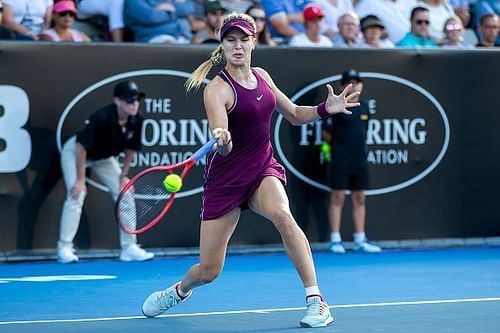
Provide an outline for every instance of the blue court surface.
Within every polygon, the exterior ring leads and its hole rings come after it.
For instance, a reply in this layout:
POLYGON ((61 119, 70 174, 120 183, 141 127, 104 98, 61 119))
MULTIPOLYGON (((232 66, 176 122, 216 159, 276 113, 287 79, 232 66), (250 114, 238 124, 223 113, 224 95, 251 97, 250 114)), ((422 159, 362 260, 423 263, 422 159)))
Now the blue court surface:
POLYGON ((194 290, 192 297, 158 318, 146 319, 141 314, 142 301, 153 291, 165 288, 181 278, 187 268, 198 261, 196 257, 165 257, 142 263, 126 263, 115 260, 84 260, 77 264, 64 265, 53 262, 35 262, 0 264, 0 332, 239 332, 432 332, 500 332, 500 246, 425 250, 386 251, 380 254, 348 253, 344 255, 335 255, 324 252, 314 252, 320 287, 331 308, 336 321, 326 328, 312 329, 300 328, 298 324, 304 313, 304 291, 296 272, 285 253, 241 255, 228 255, 223 273, 214 283, 194 290))

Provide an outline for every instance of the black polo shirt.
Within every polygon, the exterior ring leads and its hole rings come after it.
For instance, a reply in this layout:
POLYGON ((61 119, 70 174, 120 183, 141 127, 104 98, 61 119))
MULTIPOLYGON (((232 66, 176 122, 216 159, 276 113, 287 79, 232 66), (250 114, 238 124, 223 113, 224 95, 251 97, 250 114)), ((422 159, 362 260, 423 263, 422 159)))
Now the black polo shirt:
POLYGON ((368 105, 364 102, 360 100, 360 106, 348 109, 353 113, 349 115, 341 113, 327 118, 324 124, 324 129, 331 133, 331 157, 332 155, 331 165, 334 170, 339 171, 353 173, 366 172, 367 168, 367 156, 365 144, 368 126, 368 121, 370 117, 368 105))
POLYGON ((126 125, 120 126, 118 122, 118 111, 115 104, 111 104, 91 114, 84 127, 77 134, 77 142, 83 145, 87 152, 87 160, 97 160, 115 156, 127 149, 139 151, 141 147, 141 131, 143 119, 138 113, 136 116, 129 116, 126 125))

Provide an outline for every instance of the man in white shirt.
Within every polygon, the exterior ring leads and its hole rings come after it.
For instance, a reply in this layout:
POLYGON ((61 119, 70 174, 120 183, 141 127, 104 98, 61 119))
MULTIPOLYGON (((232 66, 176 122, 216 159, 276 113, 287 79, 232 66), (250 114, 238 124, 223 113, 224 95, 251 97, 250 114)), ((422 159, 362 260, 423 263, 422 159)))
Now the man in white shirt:
POLYGON ((359 17, 364 17, 368 15, 375 15, 383 22, 388 33, 388 37, 394 44, 400 41, 410 30, 410 15, 411 11, 417 4, 416 0, 361 0, 355 5, 355 10, 359 17))
POLYGON ((306 7, 303 12, 305 32, 297 35, 293 36, 289 43, 289 46, 304 47, 332 47, 333 45, 330 39, 324 35, 321 34, 324 22, 324 13, 321 7, 317 4, 313 4, 306 7))
POLYGON ((338 21, 339 17, 347 12, 350 12, 354 11, 352 0, 314 0, 311 2, 317 3, 323 10, 325 15, 324 20, 324 24, 322 29, 322 33, 331 39, 339 32, 338 27, 338 21))

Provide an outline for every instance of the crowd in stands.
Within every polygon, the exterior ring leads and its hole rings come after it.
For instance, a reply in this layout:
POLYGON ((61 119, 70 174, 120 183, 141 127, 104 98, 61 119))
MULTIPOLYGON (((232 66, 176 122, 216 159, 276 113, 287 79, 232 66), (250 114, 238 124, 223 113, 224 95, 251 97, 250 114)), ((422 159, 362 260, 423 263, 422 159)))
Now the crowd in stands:
POLYGON ((418 48, 446 48, 469 49, 476 47, 500 47, 499 29, 500 1, 496 0, 0 0, 0 39, 6 40, 66 42, 89 42, 93 41, 157 43, 162 44, 190 44, 213 43, 218 41, 217 29, 224 14, 235 11, 247 13, 255 19, 258 30, 258 43, 264 45, 288 45, 296 47, 330 47, 383 48, 405 47, 418 48))

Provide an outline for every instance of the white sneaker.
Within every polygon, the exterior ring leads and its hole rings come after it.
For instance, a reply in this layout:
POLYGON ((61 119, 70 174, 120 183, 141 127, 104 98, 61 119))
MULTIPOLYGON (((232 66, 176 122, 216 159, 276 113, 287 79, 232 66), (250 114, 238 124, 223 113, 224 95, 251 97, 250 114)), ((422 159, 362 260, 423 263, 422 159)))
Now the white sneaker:
POLYGON ((317 295, 311 295, 306 298, 307 307, 306 314, 300 322, 300 326, 309 328, 322 327, 329 325, 334 321, 333 317, 330 312, 328 305, 323 301, 321 296, 317 295))
POLYGON ((70 245, 62 245, 64 246, 59 245, 57 249, 57 253, 58 261, 65 264, 70 263, 76 262, 80 259, 74 254, 75 252, 74 248, 70 245))
POLYGON ((370 242, 366 239, 364 241, 355 243, 355 250, 360 252, 373 253, 380 253, 382 248, 370 242))
POLYGON ((136 244, 132 244, 122 249, 120 256, 120 260, 123 261, 142 261, 151 260, 154 256, 154 254, 146 251, 136 244))
POLYGON ((192 295, 192 291, 190 291, 186 297, 182 298, 179 295, 177 291, 178 285, 181 283, 177 283, 163 291, 158 291, 151 294, 144 302, 142 307, 142 311, 145 317, 154 317, 159 315, 163 313, 172 307, 185 300, 192 295))
POLYGON ((346 252, 345 248, 342 242, 331 242, 328 246, 328 250, 331 252, 339 254, 342 254, 346 252))

